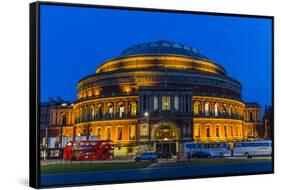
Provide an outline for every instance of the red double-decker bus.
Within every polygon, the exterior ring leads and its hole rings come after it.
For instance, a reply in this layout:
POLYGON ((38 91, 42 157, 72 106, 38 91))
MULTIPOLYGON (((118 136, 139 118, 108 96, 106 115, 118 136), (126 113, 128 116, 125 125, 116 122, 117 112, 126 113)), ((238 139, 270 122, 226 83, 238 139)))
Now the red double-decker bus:
POLYGON ((112 141, 108 140, 77 140, 75 141, 69 141, 65 147, 64 148, 64 152, 63 159, 66 160, 105 160, 112 159, 114 158, 113 151, 114 148, 112 144, 112 141))

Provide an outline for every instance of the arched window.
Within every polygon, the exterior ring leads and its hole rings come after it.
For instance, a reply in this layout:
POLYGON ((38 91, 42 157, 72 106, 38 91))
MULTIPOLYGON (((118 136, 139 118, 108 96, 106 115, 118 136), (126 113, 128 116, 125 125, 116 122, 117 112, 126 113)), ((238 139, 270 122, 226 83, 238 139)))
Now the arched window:
POLYGON ((87 121, 87 107, 83 107, 83 121, 87 121))
POLYGON ((122 127, 118 127, 117 134, 117 140, 122 140, 122 135, 123 137, 122 131, 122 127))
POLYGON ((231 124, 231 136, 233 136, 233 126, 231 124))
POLYGON ((136 116, 137 108, 136 102, 132 102, 130 105, 130 112, 131 116, 136 116))
POLYGON ((107 139, 110 140, 111 138, 111 128, 107 128, 107 139))
POLYGON ((224 104, 222 107, 222 115, 225 116, 226 116, 226 106, 224 104))
POLYGON ((194 115, 199 115, 199 107, 200 103, 199 102, 195 102, 193 107, 194 113, 194 115))
POLYGON ((107 114, 109 118, 112 118, 113 116, 113 106, 110 102, 107 106, 107 114))
POLYGON ((95 118, 95 109, 93 105, 91 108, 91 115, 92 119, 95 118))
POLYGON ((119 102, 118 107, 119 105, 118 112, 118 117, 120 118, 124 117, 125 108, 123 103, 121 102, 119 102))
POLYGON ((253 121, 253 112, 249 112, 249 121, 253 121))
POLYGON ((67 117, 65 113, 62 117, 62 125, 65 125, 63 126, 67 125, 67 117))
POLYGON ((101 118, 102 118, 103 114, 103 108, 102 104, 99 104, 98 107, 98 117, 101 118))
POLYGON ((87 108, 87 120, 91 120, 91 109, 92 109, 89 105, 87 108))
POLYGON ((195 138, 199 138, 200 136, 200 125, 199 124, 195 124, 194 131, 194 136, 195 138))
POLYGON ((219 131, 219 125, 216 125, 216 137, 219 137, 220 136, 219 131))
POLYGON ((206 137, 211 137, 210 126, 207 126, 206 129, 206 137))
POLYGON ((171 97, 169 96, 162 96, 162 111, 170 111, 171 105, 171 97))
POLYGON ((228 115, 231 116, 232 114, 232 106, 230 105, 228 109, 228 115))
POLYGON ((218 105, 219 107, 218 103, 215 103, 214 107, 214 111, 216 118, 218 115, 218 105))
POLYGON ((83 112, 82 108, 80 108, 79 113, 79 121, 81 122, 83 119, 83 112))
POLYGON ((208 102, 206 102, 205 105, 205 116, 209 116, 209 107, 210 107, 208 102))
POLYGON ((98 135, 101 139, 101 128, 99 128, 101 127, 97 128, 97 137, 98 135))

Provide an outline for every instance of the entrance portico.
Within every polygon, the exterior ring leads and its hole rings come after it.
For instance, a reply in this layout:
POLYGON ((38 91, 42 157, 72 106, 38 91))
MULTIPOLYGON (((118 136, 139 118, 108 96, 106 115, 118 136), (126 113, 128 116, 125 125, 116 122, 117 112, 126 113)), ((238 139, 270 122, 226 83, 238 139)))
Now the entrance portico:
POLYGON ((178 151, 179 147, 179 143, 178 141, 180 138, 180 131, 176 124, 172 122, 160 122, 153 126, 152 131, 152 139, 154 143, 153 147, 155 147, 155 151, 160 152, 168 152, 173 155, 176 155, 178 151))

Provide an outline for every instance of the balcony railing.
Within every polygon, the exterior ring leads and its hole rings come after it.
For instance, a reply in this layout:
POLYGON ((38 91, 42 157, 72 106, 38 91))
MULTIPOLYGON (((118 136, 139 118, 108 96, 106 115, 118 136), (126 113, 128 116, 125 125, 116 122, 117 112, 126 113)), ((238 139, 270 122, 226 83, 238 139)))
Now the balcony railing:
POLYGON ((138 94, 134 91, 135 92, 124 93, 126 92, 120 93, 111 93, 103 94, 103 93, 99 95, 95 95, 87 97, 80 98, 75 102, 77 103, 88 100, 96 99, 101 98, 113 97, 120 96, 134 96, 138 94))
POLYGON ((217 114, 217 115, 213 113, 205 114, 207 113, 200 113, 196 115, 195 113, 194 116, 196 118, 218 118, 233 119, 237 119, 242 120, 243 118, 244 117, 236 114, 230 114, 232 115, 227 114, 217 114))
POLYGON ((131 119, 136 119, 137 117, 137 115, 128 114, 122 113, 124 114, 116 113, 117 114, 111 113, 113 114, 108 113, 106 114, 97 114, 93 117, 88 117, 75 119, 75 123, 88 122, 94 121, 109 120, 114 120, 131 119))

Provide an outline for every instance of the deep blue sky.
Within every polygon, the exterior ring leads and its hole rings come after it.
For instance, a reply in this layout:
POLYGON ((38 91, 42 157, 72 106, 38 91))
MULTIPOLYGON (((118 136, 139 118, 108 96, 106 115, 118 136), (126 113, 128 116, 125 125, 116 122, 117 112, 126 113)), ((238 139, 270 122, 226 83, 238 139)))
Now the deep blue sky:
POLYGON ((223 66, 227 71, 228 75, 240 81, 243 87, 242 97, 244 101, 253 102, 257 102, 263 106, 272 104, 272 72, 272 64, 271 19, 217 16, 173 13, 162 13, 89 8, 41 5, 40 29, 41 33, 40 45, 41 49, 41 100, 44 101, 49 97, 55 97, 60 96, 67 100, 75 100, 77 91, 76 85, 79 80, 87 75, 94 73, 98 65, 107 60, 116 57, 126 48, 135 44, 146 42, 161 40, 169 40, 185 44, 199 50, 210 59, 223 66))

